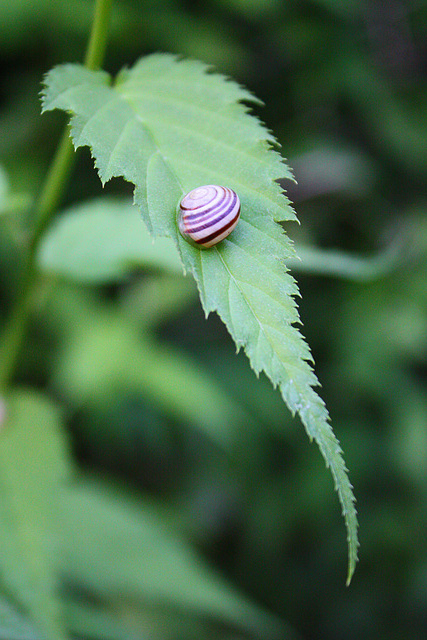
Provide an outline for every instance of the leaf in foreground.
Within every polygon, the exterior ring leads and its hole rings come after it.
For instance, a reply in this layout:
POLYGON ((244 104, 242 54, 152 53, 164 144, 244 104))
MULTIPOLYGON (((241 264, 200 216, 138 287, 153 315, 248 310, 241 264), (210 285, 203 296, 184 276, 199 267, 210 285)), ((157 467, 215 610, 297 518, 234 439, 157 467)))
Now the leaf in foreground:
POLYGON ((239 349, 243 347, 256 373, 264 371, 281 393, 292 413, 298 413, 310 437, 315 439, 334 478, 347 528, 349 551, 349 581, 354 570, 357 557, 357 520, 353 493, 339 444, 331 428, 326 407, 314 389, 318 382, 310 364, 311 353, 295 324, 299 322, 295 299, 298 292, 295 282, 284 266, 284 260, 294 255, 293 246, 278 223, 295 219, 295 215, 277 180, 293 177, 278 153, 272 149, 274 138, 241 102, 256 102, 250 93, 220 75, 209 73, 205 65, 195 61, 180 61, 169 55, 152 55, 137 62, 133 68, 122 71, 114 82, 104 71, 92 72, 78 65, 68 65, 56 68, 47 75, 43 101, 44 111, 59 108, 72 113, 71 134, 75 147, 90 146, 102 183, 118 175, 135 184, 134 198, 152 234, 172 237, 178 247, 184 267, 194 275, 205 312, 218 311, 239 349), (235 232, 211 250, 201 250, 188 244, 178 233, 175 217, 177 204, 184 193, 203 184, 222 184, 236 190, 242 203, 241 218, 235 232))
POLYGON ((55 499, 58 485, 67 473, 67 454, 60 428, 60 419, 57 409, 44 397, 33 392, 21 390, 13 393, 6 402, 6 418, 0 433, 0 543, 1 547, 0 564, 3 585, 29 616, 45 640, 63 640, 66 636, 60 618, 60 607, 56 595, 55 562, 51 545, 56 506, 55 499))
POLYGON ((27 619, 24 618, 7 600, 0 596, 0 640, 41 640, 40 635, 36 633, 36 632, 27 619))
POLYGON ((182 611, 210 617, 268 638, 283 637, 283 623, 260 608, 235 590, 200 558, 186 542, 167 529, 152 507, 140 500, 134 502, 123 493, 104 484, 85 480, 65 489, 62 496, 60 524, 62 573, 70 578, 72 582, 95 594, 99 598, 114 601, 116 598, 164 607, 172 607, 182 611))

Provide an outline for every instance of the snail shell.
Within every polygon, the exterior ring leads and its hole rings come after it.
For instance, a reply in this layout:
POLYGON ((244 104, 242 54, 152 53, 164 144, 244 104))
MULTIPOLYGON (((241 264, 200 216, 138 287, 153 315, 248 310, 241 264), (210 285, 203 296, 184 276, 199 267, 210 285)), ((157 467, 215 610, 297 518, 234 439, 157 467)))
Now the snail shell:
POLYGON ((207 185, 196 188, 184 196, 180 202, 178 214, 178 225, 180 232, 185 239, 202 247, 211 247, 227 237, 233 230, 237 224, 240 214, 240 202, 236 193, 230 188, 214 185, 207 185))

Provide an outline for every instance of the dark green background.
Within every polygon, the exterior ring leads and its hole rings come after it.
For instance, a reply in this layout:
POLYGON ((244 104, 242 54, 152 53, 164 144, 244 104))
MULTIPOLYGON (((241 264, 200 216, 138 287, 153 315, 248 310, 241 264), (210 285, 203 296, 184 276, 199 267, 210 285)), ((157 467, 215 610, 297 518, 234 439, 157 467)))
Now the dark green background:
MULTIPOLYGON (((228 456, 181 419, 167 416, 147 398, 123 390, 95 405, 76 406, 67 397, 66 406, 74 450, 82 466, 127 481, 150 495, 176 518, 188 537, 237 587, 287 622, 306 640, 375 639, 418 640, 427 637, 427 395, 426 391, 427 301, 427 3, 423 0, 294 0, 215 0, 198 2, 116 1, 105 69, 115 72, 151 51, 168 51, 201 59, 245 85, 266 103, 257 113, 275 133, 299 183, 288 187, 302 226, 288 225, 295 243, 371 255, 402 238, 405 260, 390 274, 367 283, 299 273, 303 330, 313 351, 323 394, 344 452, 359 505, 361 558, 351 587, 345 588, 346 550, 344 526, 330 476, 320 456, 266 380, 257 381, 242 353, 236 356, 231 341, 216 316, 205 321, 197 301, 161 321, 158 328, 159 339, 191 354, 255 419, 256 427, 241 422, 236 451, 228 456)), ((37 191, 64 123, 61 114, 40 116, 39 93, 43 74, 57 63, 82 60, 94 4, 81 0, 0 0, 1 111, 0 120, 0 160, 8 172, 13 190, 31 196, 37 191)), ((32 327, 18 373, 21 382, 45 389, 61 400, 55 381, 55 349, 62 337, 42 313, 32 327)), ((80 154, 67 204, 102 193, 87 150, 80 154)), ((3 319, 14 290, 17 258, 11 254, 9 235, 0 236, 0 312, 3 319)), ((91 293, 112 307, 145 274, 139 273, 123 284, 99 288, 91 293)), ((130 192, 129 186, 115 179, 103 193, 130 192)), ((193 637, 184 626, 165 635, 175 639, 193 637)), ((72 308, 66 321, 72 324, 72 308)))

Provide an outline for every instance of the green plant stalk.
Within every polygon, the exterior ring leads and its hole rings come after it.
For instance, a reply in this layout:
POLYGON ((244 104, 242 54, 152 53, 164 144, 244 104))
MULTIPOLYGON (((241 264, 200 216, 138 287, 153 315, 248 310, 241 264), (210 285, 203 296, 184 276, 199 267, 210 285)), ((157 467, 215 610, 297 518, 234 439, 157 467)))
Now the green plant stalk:
POLYGON ((84 60, 84 64, 88 69, 93 70, 100 68, 104 60, 109 29, 112 0, 96 0, 94 19, 88 45, 84 60))
MULTIPOLYGON (((0 392, 5 392, 14 374, 19 353, 23 344, 33 303, 34 294, 37 286, 36 254, 41 239, 56 210, 64 194, 73 165, 75 155, 67 126, 63 134, 48 172, 39 197, 34 208, 34 224, 29 241, 22 271, 21 280, 17 297, 4 327, 0 342, 0 392)), ((84 62, 87 68, 94 70, 100 67, 105 56, 109 27, 112 0, 96 0, 94 17, 84 62)))

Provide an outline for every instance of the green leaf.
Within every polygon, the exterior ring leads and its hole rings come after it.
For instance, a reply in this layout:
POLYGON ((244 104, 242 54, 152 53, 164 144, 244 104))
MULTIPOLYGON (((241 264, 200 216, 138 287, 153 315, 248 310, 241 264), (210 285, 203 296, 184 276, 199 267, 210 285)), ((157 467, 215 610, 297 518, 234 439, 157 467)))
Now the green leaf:
POLYGON ((154 242, 140 221, 137 211, 129 199, 117 198, 101 198, 93 201, 74 206, 66 211, 53 225, 43 239, 38 254, 38 262, 41 269, 46 272, 89 283, 100 283, 120 280, 137 267, 155 268, 174 273, 182 273, 182 267, 175 247, 170 239, 160 238, 154 242))
POLYGON ((0 561, 1 581, 4 587, 27 613, 45 640, 63 640, 66 636, 60 618, 60 607, 55 594, 56 588, 54 551, 51 546, 52 539, 51 528, 56 516, 56 492, 59 484, 68 472, 67 453, 60 429, 61 421, 57 409, 44 397, 34 392, 20 390, 11 395, 5 403, 5 418, 0 435, 0 544, 1 548, 0 561))
POLYGON ((278 153, 272 149, 274 138, 241 102, 256 102, 250 93, 220 75, 208 73, 205 65, 195 61, 179 61, 170 55, 152 55, 137 62, 132 69, 122 71, 113 84, 106 72, 90 72, 77 65, 68 65, 54 69, 47 75, 43 101, 43 110, 60 108, 72 113, 71 134, 76 148, 89 144, 103 184, 113 176, 121 176, 135 184, 134 198, 148 227, 154 234, 172 237, 179 248, 184 267, 195 276, 205 312, 217 311, 225 323, 238 348, 243 347, 256 373, 263 371, 280 390, 292 413, 298 412, 310 437, 315 439, 334 478, 347 528, 349 548, 349 580, 354 570, 357 556, 357 522, 353 493, 339 444, 332 431, 324 403, 313 389, 318 383, 310 364, 310 350, 295 325, 299 319, 294 297, 299 293, 295 282, 285 268, 283 261, 294 255, 293 246, 277 222, 295 220, 295 215, 277 180, 293 177, 278 153), (177 231, 175 212, 182 194, 202 184, 224 184, 239 193, 242 206, 240 223, 228 238, 210 250, 201 250, 188 244, 177 231))
POLYGON ((141 604, 173 607, 187 613, 209 616, 253 632, 265 638, 282 637, 282 623, 240 594, 203 561, 188 545, 166 526, 151 505, 139 498, 137 502, 130 499, 123 493, 100 483, 86 480, 65 489, 61 503, 60 530, 62 534, 62 572, 76 584, 93 593, 99 598, 108 600, 135 601, 141 604))
POLYGON ((0 167, 0 212, 2 212, 4 208, 9 192, 9 182, 7 174, 1 165, 0 167))
POLYGON ((0 596, 0 640, 41 640, 40 636, 35 631, 28 621, 21 614, 17 612, 7 600, 0 596))
POLYGON ((144 640, 144 638, 131 633, 114 617, 113 613, 100 607, 86 602, 75 601, 68 599, 63 602, 63 607, 68 626, 72 631, 75 636, 79 638, 101 640, 144 640))

